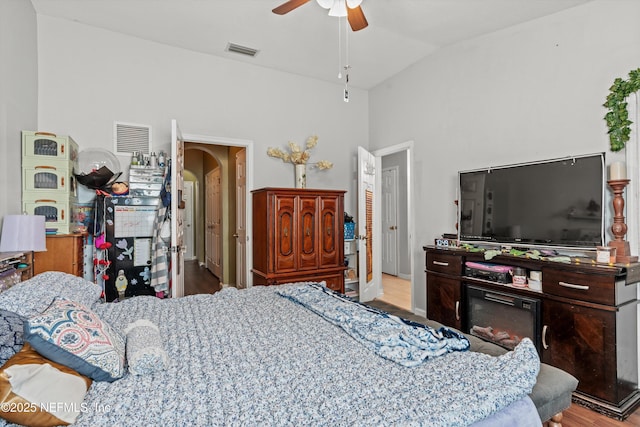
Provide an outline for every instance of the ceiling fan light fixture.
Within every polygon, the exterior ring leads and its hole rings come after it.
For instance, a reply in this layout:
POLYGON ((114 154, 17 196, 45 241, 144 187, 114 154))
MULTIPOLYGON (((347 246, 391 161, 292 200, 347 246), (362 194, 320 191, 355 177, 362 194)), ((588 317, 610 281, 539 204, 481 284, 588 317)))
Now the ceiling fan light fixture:
POLYGON ((333 6, 334 2, 334 0, 316 0, 318 4, 319 5, 323 8, 325 9, 329 9, 333 6))
POLYGON ((346 17, 347 15, 347 10, 345 0, 334 0, 333 4, 328 14, 329 16, 338 17, 346 17))

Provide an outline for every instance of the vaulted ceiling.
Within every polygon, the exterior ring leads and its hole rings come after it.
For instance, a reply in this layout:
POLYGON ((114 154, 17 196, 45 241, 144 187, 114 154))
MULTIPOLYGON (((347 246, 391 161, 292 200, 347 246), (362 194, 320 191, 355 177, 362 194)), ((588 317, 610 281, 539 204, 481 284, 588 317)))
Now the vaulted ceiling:
POLYGON ((369 89, 440 48, 551 14, 586 3, 592 0, 363 0, 361 7, 369 23, 368 27, 358 32, 342 31, 339 39, 339 18, 331 17, 315 1, 311 1, 285 15, 276 15, 270 11, 286 0, 31 0, 38 14, 52 16, 173 46, 337 83, 340 69, 348 52, 348 63, 351 67, 350 85, 364 89, 369 89), (225 50, 229 42, 257 49, 259 54, 250 57, 225 50), (340 50, 344 59, 339 62, 340 50))

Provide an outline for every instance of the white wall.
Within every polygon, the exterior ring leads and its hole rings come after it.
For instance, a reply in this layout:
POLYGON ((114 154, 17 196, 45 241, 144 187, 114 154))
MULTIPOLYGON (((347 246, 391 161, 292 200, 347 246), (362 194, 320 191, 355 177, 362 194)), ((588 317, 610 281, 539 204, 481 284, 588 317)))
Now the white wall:
POLYGON ((36 15, 30 1, 20 0, 1 0, 0 5, 0 146, 2 150, 0 157, 0 182, 2 182, 0 194, 0 218, 7 214, 21 214, 21 130, 35 127, 37 120, 37 56, 36 33, 36 15))
MULTIPOLYGON (((626 78, 629 71, 639 67, 638 54, 640 50, 640 2, 629 0, 597 0, 578 7, 481 38, 445 48, 402 72, 370 91, 370 149, 374 150, 409 140, 415 140, 416 226, 413 253, 414 278, 416 282, 415 303, 418 309, 426 309, 425 266, 423 245, 430 244, 443 233, 455 232, 456 212, 455 208, 457 171, 569 155, 608 151, 603 102, 615 77, 626 78)), ((608 160, 617 157, 608 152, 608 160)))
MULTIPOLYGON (((152 125, 153 149, 169 149, 170 119, 177 119, 183 133, 253 140, 255 144, 255 168, 254 183, 256 187, 275 186, 290 187, 294 185, 293 166, 267 156, 266 151, 269 146, 285 147, 289 139, 303 144, 309 135, 318 134, 319 142, 312 154, 311 161, 327 159, 336 165, 328 172, 308 172, 308 187, 347 189, 346 204, 348 210, 355 211, 356 200, 351 167, 358 145, 368 146, 368 93, 361 90, 352 90, 350 103, 343 103, 341 86, 159 44, 52 17, 38 16, 39 83, 38 129, 73 136, 82 149, 97 147, 113 149, 113 120, 152 125)), ((120 161, 126 168, 127 158, 120 161)))

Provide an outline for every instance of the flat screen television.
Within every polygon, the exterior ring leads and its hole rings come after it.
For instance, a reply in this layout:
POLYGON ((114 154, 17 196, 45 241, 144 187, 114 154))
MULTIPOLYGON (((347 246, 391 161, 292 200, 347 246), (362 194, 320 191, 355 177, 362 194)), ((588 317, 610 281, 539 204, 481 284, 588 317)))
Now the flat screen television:
POLYGON ((605 162, 604 153, 593 154, 459 172, 458 201, 458 237, 461 242, 474 243, 481 242, 526 247, 574 248, 590 250, 604 244, 604 220, 605 162))

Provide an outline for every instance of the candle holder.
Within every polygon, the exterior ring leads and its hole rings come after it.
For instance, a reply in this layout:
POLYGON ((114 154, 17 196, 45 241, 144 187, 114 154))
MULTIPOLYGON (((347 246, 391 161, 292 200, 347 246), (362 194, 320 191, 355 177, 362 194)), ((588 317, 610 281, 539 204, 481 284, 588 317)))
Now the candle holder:
POLYGON ((630 247, 628 242, 623 239, 627 232, 627 227, 623 213, 625 203, 623 193, 630 180, 626 179, 608 180, 609 187, 613 190, 614 196, 613 200, 614 220, 611 230, 615 238, 613 241, 609 242, 608 246, 616 248, 616 262, 623 263, 629 263, 638 261, 638 256, 631 256, 630 247))

